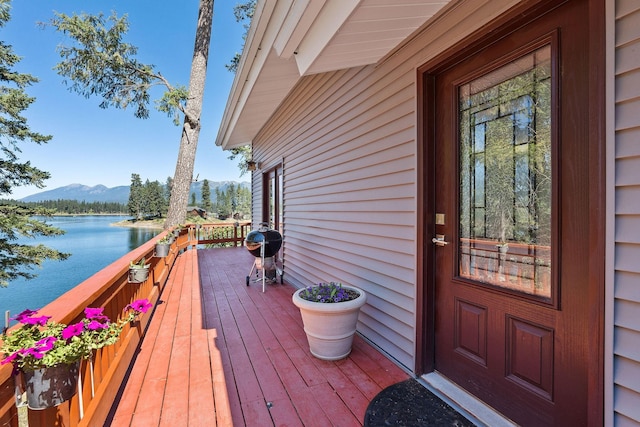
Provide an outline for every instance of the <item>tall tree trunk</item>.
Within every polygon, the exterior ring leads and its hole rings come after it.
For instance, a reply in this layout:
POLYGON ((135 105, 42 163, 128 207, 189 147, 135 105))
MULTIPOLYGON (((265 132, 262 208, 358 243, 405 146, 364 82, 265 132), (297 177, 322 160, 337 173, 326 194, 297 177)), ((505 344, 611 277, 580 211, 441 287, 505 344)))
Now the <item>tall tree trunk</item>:
POLYGON ((198 22, 189 85, 189 97, 185 107, 186 111, 174 177, 172 187, 167 218, 165 222, 165 228, 170 228, 178 224, 183 223, 185 219, 193 173, 198 140, 201 127, 200 122, 205 83, 212 26, 214 0, 200 0, 198 22))

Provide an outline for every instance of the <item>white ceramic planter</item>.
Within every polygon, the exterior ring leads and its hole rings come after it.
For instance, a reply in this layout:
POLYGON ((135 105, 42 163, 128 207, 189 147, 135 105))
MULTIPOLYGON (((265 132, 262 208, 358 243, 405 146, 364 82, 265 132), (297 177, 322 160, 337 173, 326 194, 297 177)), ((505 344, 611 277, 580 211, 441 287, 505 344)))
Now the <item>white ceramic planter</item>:
POLYGON ((323 360, 337 360, 347 357, 351 351, 353 339, 355 332, 360 308, 366 303, 366 293, 360 289, 351 286, 343 285, 343 288, 356 290, 361 295, 354 300, 336 303, 321 303, 304 300, 298 295, 305 289, 300 289, 293 294, 293 302, 300 310, 311 353, 316 357, 323 360))

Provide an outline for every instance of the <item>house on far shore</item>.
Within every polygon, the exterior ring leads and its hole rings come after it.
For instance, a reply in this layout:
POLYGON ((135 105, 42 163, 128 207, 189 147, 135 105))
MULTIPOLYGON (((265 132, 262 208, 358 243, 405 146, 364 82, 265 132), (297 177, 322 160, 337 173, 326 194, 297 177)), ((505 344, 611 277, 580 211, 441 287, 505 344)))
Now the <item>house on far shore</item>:
POLYGON ((408 371, 487 425, 514 424, 540 426, 640 426, 640 1, 634 0, 390 0, 328 1, 258 0, 216 141, 224 150, 251 144, 256 170, 252 172, 252 222, 266 222, 284 236, 280 257, 289 283, 301 287, 324 281, 338 281, 363 288, 369 295, 359 317, 358 332, 408 371))
POLYGON ((198 216, 204 219, 206 219, 208 215, 206 211, 202 208, 195 206, 188 206, 187 209, 187 216, 191 216, 194 217, 198 216))

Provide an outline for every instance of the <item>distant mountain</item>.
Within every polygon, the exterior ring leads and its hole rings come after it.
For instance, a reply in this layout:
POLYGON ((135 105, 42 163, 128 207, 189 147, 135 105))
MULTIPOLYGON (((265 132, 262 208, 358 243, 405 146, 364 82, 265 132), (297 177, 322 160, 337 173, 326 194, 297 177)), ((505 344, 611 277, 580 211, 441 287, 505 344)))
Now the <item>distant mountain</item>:
POLYGON ((108 202, 127 203, 129 195, 129 186, 121 186, 110 188, 103 185, 97 185, 92 187, 80 184, 73 184, 66 186, 45 191, 22 198, 21 201, 30 202, 38 202, 46 200, 73 200, 91 202, 108 202))
MULTIPOLYGON (((80 184, 72 184, 65 186, 45 191, 25 197, 19 200, 26 202, 40 202, 46 200, 73 200, 89 202, 112 202, 126 204, 129 198, 129 186, 120 186, 109 188, 103 185, 97 185, 92 187, 80 184)), ((226 190, 232 184, 236 186, 240 185, 245 188, 250 188, 250 182, 245 182, 227 181, 217 182, 209 181, 209 185, 211 190, 211 200, 215 202, 215 193, 217 187, 222 191, 226 190)), ((189 201, 191 198, 191 193, 196 193, 196 200, 201 200, 202 181, 198 181, 191 184, 189 201)))

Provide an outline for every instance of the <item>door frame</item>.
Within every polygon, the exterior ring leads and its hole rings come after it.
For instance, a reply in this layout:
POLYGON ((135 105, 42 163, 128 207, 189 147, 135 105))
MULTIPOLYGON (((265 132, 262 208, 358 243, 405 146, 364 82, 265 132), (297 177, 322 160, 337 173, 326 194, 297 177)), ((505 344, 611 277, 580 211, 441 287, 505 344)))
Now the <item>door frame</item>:
MULTIPOLYGON (((262 210, 261 215, 262 220, 261 223, 267 223, 269 227, 274 229, 279 232, 284 236, 284 180, 284 160, 282 160, 265 169, 261 173, 262 187, 262 201, 261 206, 262 210), (272 214, 270 201, 272 195, 274 199, 274 209, 272 214), (270 183, 273 179, 273 195, 270 191, 270 183), (270 215, 273 214, 273 221, 272 223, 270 215)), ((285 244, 283 238, 283 243, 275 258, 280 267, 284 270, 284 248, 285 244)))
MULTIPOLYGON (((433 163, 434 155, 434 105, 428 104, 434 99, 435 75, 463 60, 479 48, 506 36, 521 26, 552 10, 559 2, 551 0, 540 0, 532 2, 522 2, 481 29, 453 46, 418 68, 416 76, 417 102, 417 159, 418 165, 417 202, 416 331, 416 355, 414 371, 418 376, 435 370, 435 305, 434 246, 431 239, 435 232, 435 180, 433 163)), ((589 230, 600 230, 589 234, 590 249, 589 278, 587 285, 588 298, 594 310, 588 328, 596 333, 590 335, 589 347, 597 350, 589 353, 588 403, 587 408, 589 425, 596 426, 602 425, 604 418, 604 334, 606 221, 606 93, 605 89, 606 67, 605 13, 606 5, 604 0, 566 0, 587 2, 589 10, 589 44, 590 58, 588 94, 590 101, 589 109, 588 142, 589 167, 593 172, 589 179, 589 230)))
POLYGON ((282 188, 283 184, 282 180, 283 174, 283 163, 280 162, 263 171, 262 172, 262 211, 261 215, 262 221, 268 223, 270 228, 273 224, 273 228, 281 232, 283 215, 282 208, 283 189, 282 188), (273 196, 274 200, 273 219, 273 223, 271 220, 271 210, 270 199, 272 195, 270 191, 270 183, 273 179, 273 196))

